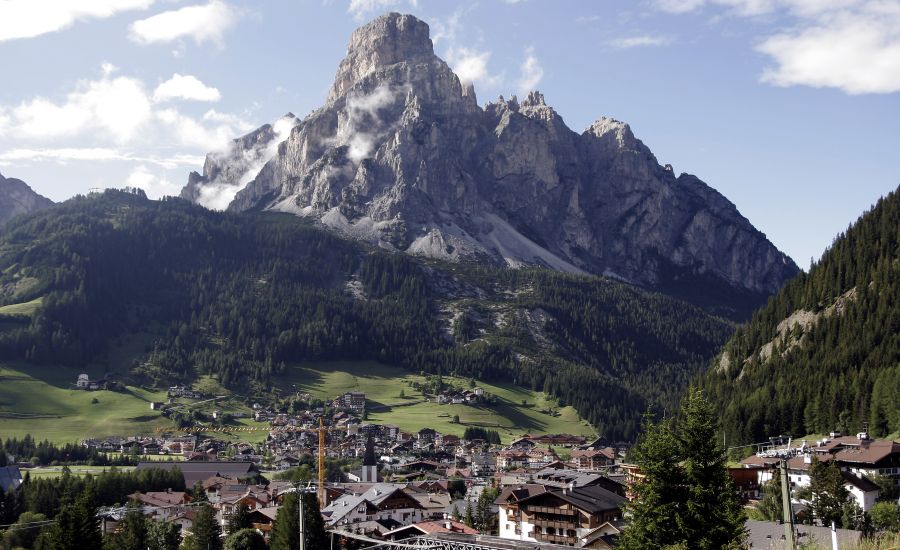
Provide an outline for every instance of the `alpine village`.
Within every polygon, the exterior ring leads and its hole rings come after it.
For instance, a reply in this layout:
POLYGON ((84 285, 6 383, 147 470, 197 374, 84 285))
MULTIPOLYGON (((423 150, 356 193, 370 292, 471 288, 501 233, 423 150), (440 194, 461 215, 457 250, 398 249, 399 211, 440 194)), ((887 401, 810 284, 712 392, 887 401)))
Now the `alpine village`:
MULTIPOLYGON (((0 176, 0 543, 3 549, 249 550, 424 549, 466 550, 641 549, 900 549, 900 188, 887 188, 802 270, 713 187, 658 160, 627 123, 601 116, 578 134, 538 91, 482 103, 454 60, 435 53, 451 31, 412 15, 381 12, 358 22, 329 89, 316 91, 320 103, 305 117, 288 113, 210 152, 179 191, 152 198, 133 179, 90 189, 55 203, 19 179, 0 176)), ((0 111, 0 133, 13 132, 24 105, 0 111)), ((131 24, 131 33, 142 32, 140 23, 195 8, 188 6, 131 24)), ((74 18, 100 17, 96 1, 74 18)), ((215 0, 196 9, 235 7, 215 0)), ((0 20, 19 8, 0 6, 0 20)))

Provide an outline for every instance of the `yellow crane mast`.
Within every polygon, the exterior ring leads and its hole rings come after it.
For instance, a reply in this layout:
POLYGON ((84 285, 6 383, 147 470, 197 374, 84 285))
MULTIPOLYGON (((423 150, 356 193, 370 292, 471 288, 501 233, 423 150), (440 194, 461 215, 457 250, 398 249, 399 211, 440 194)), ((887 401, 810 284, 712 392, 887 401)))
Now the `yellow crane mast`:
POLYGON ((320 509, 325 507, 325 502, 325 431, 322 417, 320 417, 319 434, 318 461, 318 482, 317 493, 320 509))

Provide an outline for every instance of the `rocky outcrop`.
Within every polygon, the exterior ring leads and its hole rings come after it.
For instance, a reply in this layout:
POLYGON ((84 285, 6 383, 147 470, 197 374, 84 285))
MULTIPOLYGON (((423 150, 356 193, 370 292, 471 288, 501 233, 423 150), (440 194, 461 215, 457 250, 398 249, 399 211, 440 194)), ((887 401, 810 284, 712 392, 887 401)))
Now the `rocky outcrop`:
POLYGON ((54 204, 51 200, 36 193, 24 181, 13 178, 6 178, 0 173, 0 227, 5 226, 12 218, 47 208, 54 204))
POLYGON ((301 121, 292 120, 288 133, 277 136, 269 124, 236 141, 227 155, 209 155, 202 175, 193 172, 181 196, 204 205, 238 211, 261 209, 286 211, 313 218, 343 234, 407 253, 452 260, 471 259, 519 265, 540 265, 567 271, 603 274, 657 289, 694 277, 758 295, 771 294, 799 269, 744 218, 728 200, 693 175, 675 175, 669 165, 663 166, 624 122, 603 117, 579 134, 572 131, 538 91, 521 100, 501 98, 480 108, 471 85, 463 85, 447 64, 434 54, 427 24, 409 15, 387 14, 355 31, 324 106, 301 121), (246 163, 247 151, 268 150, 272 156, 249 154, 256 160, 246 163))

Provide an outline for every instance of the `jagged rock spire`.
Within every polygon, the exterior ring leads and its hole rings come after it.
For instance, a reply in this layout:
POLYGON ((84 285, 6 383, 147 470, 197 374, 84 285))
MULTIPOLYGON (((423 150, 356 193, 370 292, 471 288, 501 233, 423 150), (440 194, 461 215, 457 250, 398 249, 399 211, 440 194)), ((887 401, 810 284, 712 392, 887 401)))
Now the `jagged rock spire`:
POLYGON ((539 91, 478 107, 473 86, 464 86, 445 62, 435 55, 427 24, 411 15, 389 13, 354 31, 324 106, 293 126, 286 138, 272 125, 238 140, 229 155, 210 154, 203 175, 193 175, 182 196, 199 202, 227 184, 239 189, 227 205, 231 211, 270 209, 311 217, 339 233, 389 249, 452 261, 471 259, 512 266, 538 265, 564 271, 600 274, 653 288, 690 294, 715 282, 719 296, 732 290, 765 296, 798 272, 796 265, 749 223, 728 200, 694 176, 667 171, 625 123, 604 116, 579 135, 571 130, 539 91), (263 165, 245 162, 248 157, 266 159, 263 165), (250 148, 266 154, 246 155, 250 148))

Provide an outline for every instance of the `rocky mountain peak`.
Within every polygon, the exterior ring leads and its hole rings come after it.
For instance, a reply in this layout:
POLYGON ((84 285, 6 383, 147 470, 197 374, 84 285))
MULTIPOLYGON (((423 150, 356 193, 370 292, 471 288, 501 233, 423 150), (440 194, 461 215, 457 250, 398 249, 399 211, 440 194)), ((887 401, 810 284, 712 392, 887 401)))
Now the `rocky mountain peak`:
POLYGON ((17 216, 37 211, 52 206, 53 202, 32 190, 24 181, 14 178, 7 178, 0 174, 0 226, 4 225, 11 219, 17 216))
POLYGON ((595 121, 585 132, 599 138, 610 136, 622 146, 634 141, 634 136, 630 127, 627 123, 608 117, 604 116, 595 121))
POLYGON ((332 103, 347 93, 355 83, 376 70, 400 63, 412 64, 421 63, 430 63, 436 58, 430 37, 428 24, 413 16, 396 13, 389 13, 378 18, 354 31, 349 43, 346 56, 341 63, 337 72, 334 83, 328 97, 328 102, 332 103))
POLYGON ((531 107, 546 106, 544 95, 540 92, 535 90, 536 91, 530 91, 527 96, 522 102, 521 107, 531 107))
POLYGON ((229 155, 210 154, 203 174, 192 175, 181 196, 208 206, 236 211, 270 209, 313 218, 333 231, 389 249, 453 261, 465 259, 501 263, 512 266, 537 265, 565 271, 601 274, 675 294, 717 281, 728 293, 737 289, 759 297, 773 292, 798 269, 746 220, 729 201, 698 179, 675 178, 623 122, 602 116, 581 134, 572 131, 539 91, 530 91, 521 101, 514 95, 479 108, 472 84, 463 84, 446 63, 435 54, 427 25, 413 16, 390 13, 354 31, 324 106, 303 119, 265 126, 237 140, 229 155))

